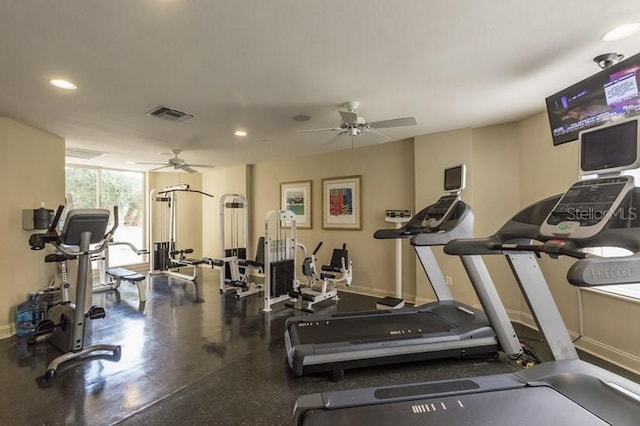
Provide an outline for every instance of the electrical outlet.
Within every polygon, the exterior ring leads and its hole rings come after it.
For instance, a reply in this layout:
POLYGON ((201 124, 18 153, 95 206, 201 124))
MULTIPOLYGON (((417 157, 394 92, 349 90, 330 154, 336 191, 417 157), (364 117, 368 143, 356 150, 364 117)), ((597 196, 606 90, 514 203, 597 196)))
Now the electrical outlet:
POLYGON ((451 287, 453 282, 452 277, 453 276, 448 276, 445 276, 446 284, 451 287))

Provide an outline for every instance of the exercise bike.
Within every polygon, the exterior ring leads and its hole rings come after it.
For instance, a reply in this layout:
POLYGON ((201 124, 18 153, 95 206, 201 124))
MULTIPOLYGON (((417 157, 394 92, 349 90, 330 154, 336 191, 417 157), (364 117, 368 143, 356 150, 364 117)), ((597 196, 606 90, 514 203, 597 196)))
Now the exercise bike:
POLYGON ((334 249, 330 264, 321 266, 321 271, 319 274, 316 269, 317 254, 323 244, 320 241, 313 252, 309 255, 305 246, 300 243, 296 244, 303 254, 302 273, 306 278, 306 282, 300 282, 296 288, 289 292, 291 300, 285 304, 287 307, 301 310, 307 312, 313 312, 313 306, 316 304, 326 300, 339 300, 337 289, 337 285, 343 283, 347 286, 351 285, 352 277, 352 263, 348 255, 345 243, 341 249, 334 249))
POLYGON ((72 259, 78 259, 75 304, 71 303, 67 295, 61 302, 50 307, 47 312, 47 318, 37 325, 31 344, 47 341, 64 353, 50 362, 42 379, 43 384, 49 384, 56 379, 59 367, 68 361, 81 359, 88 360, 94 356, 118 362, 121 355, 121 348, 117 345, 100 345, 84 346, 86 320, 105 318, 105 308, 95 306, 85 309, 86 300, 91 297, 91 283, 87 279, 90 257, 105 250, 117 227, 118 221, 118 208, 114 206, 114 226, 105 233, 109 220, 109 209, 74 209, 69 211, 65 219, 63 228, 60 233, 56 230, 64 208, 61 204, 50 226, 45 233, 32 234, 28 240, 32 250, 42 250, 48 242, 57 249, 56 257, 49 256, 51 261, 66 261, 72 259))

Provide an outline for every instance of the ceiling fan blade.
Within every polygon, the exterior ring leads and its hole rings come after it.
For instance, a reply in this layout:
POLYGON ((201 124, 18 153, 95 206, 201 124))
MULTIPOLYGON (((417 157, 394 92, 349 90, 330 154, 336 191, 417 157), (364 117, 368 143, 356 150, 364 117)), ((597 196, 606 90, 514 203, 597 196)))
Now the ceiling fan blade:
POLYGON ((351 124, 357 124, 358 122, 358 116, 356 112, 348 111, 344 111, 340 110, 339 113, 341 116, 344 123, 351 124))
POLYGON ((198 171, 186 165, 183 165, 179 168, 182 170, 192 174, 197 172, 198 171))
MULTIPOLYGON (((167 168, 172 167, 174 166, 168 165, 162 165, 162 166, 155 168, 154 168, 149 171, 156 171, 167 168)), ((143 164, 141 163, 136 163, 139 164, 143 164)))
POLYGON ((167 167, 170 166, 166 163, 147 162, 146 162, 136 162, 133 164, 138 165, 150 165, 163 166, 167 167))
POLYGON ((317 129, 299 130, 295 132, 297 133, 314 132, 323 131, 340 131, 344 129, 338 128, 319 128, 317 129))
POLYGON ((371 122, 367 124, 372 128, 385 128, 392 127, 411 126, 417 124, 415 117, 407 117, 403 118, 371 122))
POLYGON ((371 129, 367 132, 375 134, 385 139, 385 140, 378 142, 380 143, 390 141, 392 138, 386 135, 376 131, 372 129, 371 129))
POLYGON ((184 165, 188 167, 207 168, 212 168, 216 167, 212 165, 196 164, 193 164, 189 163, 189 164, 184 165))
POLYGON ((335 143, 341 139, 344 134, 340 133, 323 144, 323 146, 329 146, 335 143))

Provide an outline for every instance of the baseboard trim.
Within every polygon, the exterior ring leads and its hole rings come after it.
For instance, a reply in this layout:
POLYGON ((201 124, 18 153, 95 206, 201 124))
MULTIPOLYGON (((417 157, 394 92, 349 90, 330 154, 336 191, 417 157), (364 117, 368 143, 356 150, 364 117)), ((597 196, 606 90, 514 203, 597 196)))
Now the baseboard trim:
POLYGON ((10 337, 14 335, 15 333, 15 325, 16 324, 13 323, 9 324, 0 326, 0 340, 2 340, 10 337))
MULTIPOLYGON (((577 333, 569 330, 569 334, 572 340, 575 340, 574 344, 576 348, 609 363, 640 376, 640 357, 626 352, 589 337, 585 336, 581 336, 577 333)), ((512 310, 506 310, 511 320, 531 329, 537 331, 538 329, 532 316, 527 312, 523 312, 512 310)))
POLYGON ((420 297, 416 297, 415 300, 415 305, 417 305, 417 306, 433 302, 437 301, 434 299, 420 297))
MULTIPOLYGON (((619 367, 632 372, 637 375, 640 375, 640 357, 620 350, 588 337, 582 336, 575 343, 576 347, 581 350, 619 367)), ((578 338, 578 334, 571 333, 574 339, 578 338)))
POLYGON ((380 290, 364 287, 349 285, 351 286, 339 287, 339 290, 347 293, 351 293, 365 296, 376 297, 386 297, 392 295, 387 292, 380 290))
MULTIPOLYGON (((381 298, 388 297, 395 297, 395 293, 391 293, 383 290, 373 289, 369 287, 365 287, 354 285, 347 286, 339 286, 338 290, 343 292, 357 294, 365 296, 381 298)), ((417 303, 415 297, 411 295, 403 300, 408 303, 417 303)))

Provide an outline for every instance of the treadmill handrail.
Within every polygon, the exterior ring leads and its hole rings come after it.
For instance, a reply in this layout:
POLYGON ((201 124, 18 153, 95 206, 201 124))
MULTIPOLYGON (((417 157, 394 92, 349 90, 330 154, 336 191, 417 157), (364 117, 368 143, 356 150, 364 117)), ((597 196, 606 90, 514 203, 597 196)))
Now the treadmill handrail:
POLYGON ((531 241, 544 241, 539 234, 539 227, 560 199, 562 195, 561 193, 537 202, 526 207, 519 212, 508 221, 495 233, 487 237, 481 238, 454 239, 445 245, 444 252, 451 255, 489 255, 504 254, 495 247, 504 243, 527 244, 531 244, 531 241))
POLYGON ((387 239, 408 238, 423 231, 421 225, 424 218, 428 213, 432 206, 431 204, 417 213, 406 223, 401 228, 385 229, 380 229, 374 232, 374 239, 387 239))
POLYGON ((567 279, 570 284, 577 287, 591 287, 612 285, 633 284, 640 282, 640 253, 635 253, 627 256, 611 257, 594 257, 590 256, 576 262, 570 267, 567 273, 567 279))
POLYGON ((560 255, 564 255, 578 259, 584 259, 590 255, 584 252, 567 246, 562 242, 555 240, 551 240, 541 244, 519 244, 505 243, 494 246, 496 250, 505 251, 523 251, 532 252, 538 255, 542 253, 546 253, 552 257, 556 257, 560 255))
POLYGON ((401 228, 385 229, 380 229, 374 232, 374 238, 379 239, 408 239, 421 234, 437 234, 457 228, 461 222, 468 219, 468 215, 471 214, 471 209, 468 204, 459 199, 457 199, 452 207, 437 225, 433 226, 423 226, 424 219, 430 214, 432 209, 438 204, 436 203, 431 204, 417 213, 406 223, 401 228))
POLYGON ((535 240, 527 240, 523 242, 512 241, 508 242, 500 242, 495 238, 486 238, 482 239, 463 239, 455 240, 445 246, 445 253, 455 255, 479 255, 502 254, 515 251, 530 252, 534 253, 538 256, 543 253, 547 254, 552 257, 564 255, 578 259, 584 259, 590 256, 589 254, 574 248, 565 242, 558 240, 551 240, 543 243, 539 242, 534 243, 535 240))

